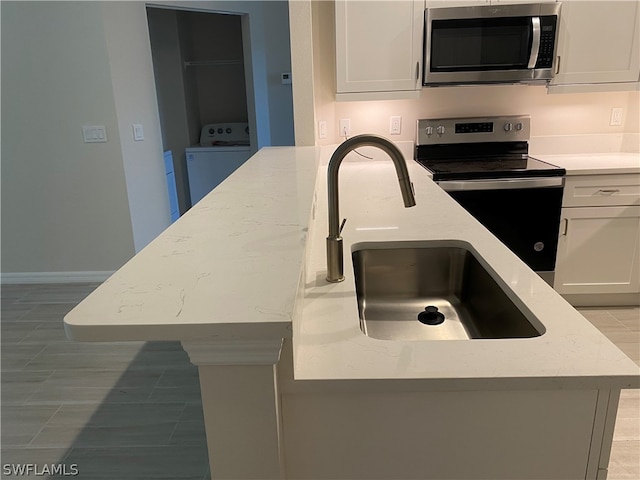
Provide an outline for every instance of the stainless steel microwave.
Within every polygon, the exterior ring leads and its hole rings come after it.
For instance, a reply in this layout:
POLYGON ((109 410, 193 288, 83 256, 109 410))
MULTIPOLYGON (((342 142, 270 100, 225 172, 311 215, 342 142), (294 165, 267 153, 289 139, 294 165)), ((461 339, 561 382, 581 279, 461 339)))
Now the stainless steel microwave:
POLYGON ((503 83, 545 83, 554 77, 556 64, 556 54, 561 3, 532 3, 530 4, 490 5, 460 7, 426 8, 425 13, 425 25, 423 75, 423 85, 428 86, 460 84, 503 83))

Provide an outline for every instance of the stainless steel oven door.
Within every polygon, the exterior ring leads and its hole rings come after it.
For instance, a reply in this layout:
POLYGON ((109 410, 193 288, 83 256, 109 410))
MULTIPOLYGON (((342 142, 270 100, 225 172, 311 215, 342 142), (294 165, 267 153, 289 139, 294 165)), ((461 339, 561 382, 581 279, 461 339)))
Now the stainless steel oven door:
POLYGON ((509 248, 532 269, 537 272, 550 283, 553 281, 560 222, 564 177, 547 177, 545 178, 527 178, 453 181, 439 181, 439 185, 454 199, 509 248))

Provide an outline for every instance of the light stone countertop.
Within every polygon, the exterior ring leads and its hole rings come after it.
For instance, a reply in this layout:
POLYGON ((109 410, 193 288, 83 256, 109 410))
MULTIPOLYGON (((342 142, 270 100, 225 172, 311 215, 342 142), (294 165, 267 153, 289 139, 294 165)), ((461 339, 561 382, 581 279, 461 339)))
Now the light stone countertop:
POLYGON ((408 165, 416 194, 416 207, 404 209, 392 162, 382 153, 373 153, 375 160, 363 160, 352 153, 345 158, 340 170, 340 218, 347 218, 343 232, 345 281, 335 284, 326 283, 325 242, 327 231, 326 167, 322 166, 318 178, 317 199, 310 231, 304 304, 294 323, 293 349, 295 380, 341 380, 428 379, 430 388, 452 389, 553 388, 638 388, 640 384, 640 369, 571 306, 433 182, 425 170, 416 163, 409 160, 408 165), (460 240, 470 245, 519 307, 540 321, 547 331, 537 338, 415 341, 393 341, 370 338, 360 330, 353 271, 350 252, 362 242, 442 241, 460 240))
POLYGON ((532 156, 539 159, 566 169, 568 176, 577 175, 616 174, 640 174, 640 153, 590 153, 584 154, 540 155, 532 154, 532 156))
POLYGON ((340 170, 341 215, 348 219, 344 231, 346 280, 338 284, 325 283, 326 191, 326 164, 333 147, 276 147, 263 149, 126 264, 65 317, 65 329, 69 338, 80 341, 261 339, 293 336, 294 370, 296 380, 417 380, 426 388, 640 388, 640 369, 432 181, 426 171, 412 160, 407 162, 415 186, 417 207, 403 208, 392 162, 378 150, 370 148, 375 160, 362 160, 350 153, 340 170), (531 339, 410 342, 383 341, 367 337, 360 330, 349 251, 357 242, 421 240, 444 240, 466 241, 509 292, 514 302, 545 325, 545 335, 531 339))
POLYGON ((65 317, 65 330, 69 338, 80 341, 254 339, 290 337, 292 316, 301 272, 320 149, 315 147, 269 147, 261 150, 121 268, 65 317))

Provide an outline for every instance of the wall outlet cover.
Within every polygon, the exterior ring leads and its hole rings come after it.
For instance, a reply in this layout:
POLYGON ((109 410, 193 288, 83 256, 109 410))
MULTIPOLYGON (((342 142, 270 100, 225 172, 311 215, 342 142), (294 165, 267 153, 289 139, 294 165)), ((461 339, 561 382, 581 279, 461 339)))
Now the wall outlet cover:
POLYGON ((350 135, 350 119, 340 119, 339 124, 339 136, 344 137, 349 137, 350 135))
POLYGON ((391 116, 390 119, 390 128, 389 133, 393 135, 399 135, 401 132, 401 116, 391 116))

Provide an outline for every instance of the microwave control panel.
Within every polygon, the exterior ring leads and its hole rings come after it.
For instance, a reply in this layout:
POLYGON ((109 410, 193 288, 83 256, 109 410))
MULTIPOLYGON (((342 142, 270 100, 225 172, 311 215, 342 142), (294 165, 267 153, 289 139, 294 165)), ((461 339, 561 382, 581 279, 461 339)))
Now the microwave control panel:
POLYGON ((550 16, 544 16, 540 17, 540 27, 541 31, 540 40, 540 44, 538 56, 536 63, 535 68, 551 68, 554 60, 554 50, 557 28, 557 16, 552 15, 550 16))

